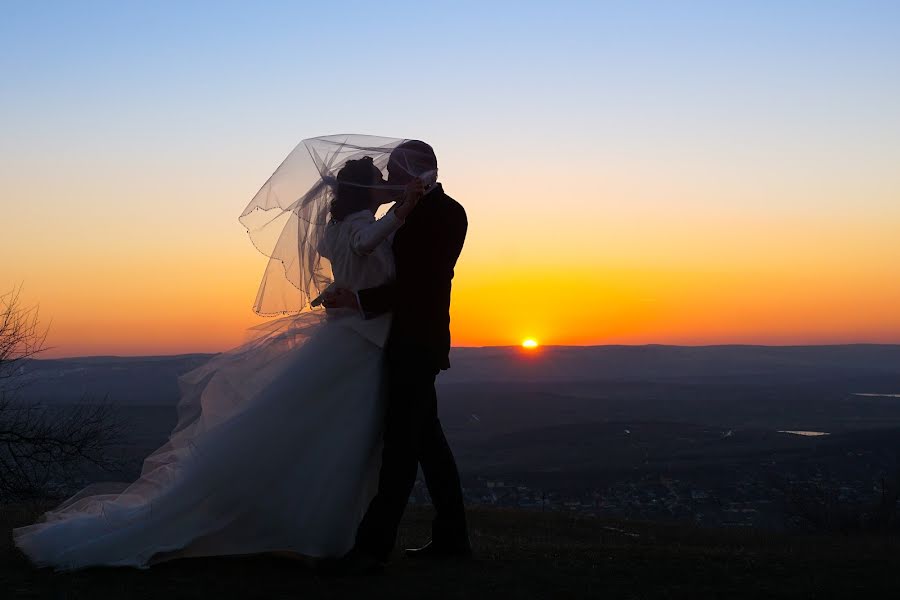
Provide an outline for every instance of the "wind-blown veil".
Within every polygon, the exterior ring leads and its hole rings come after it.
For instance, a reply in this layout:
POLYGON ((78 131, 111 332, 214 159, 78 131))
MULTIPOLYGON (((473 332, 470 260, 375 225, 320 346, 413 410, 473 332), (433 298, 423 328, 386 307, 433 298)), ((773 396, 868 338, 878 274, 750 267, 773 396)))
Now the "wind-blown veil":
MULTIPOLYGON (((325 319, 324 308, 310 305, 333 281, 331 263, 319 250, 336 192, 338 172, 350 161, 370 157, 374 165, 384 174, 395 148, 408 140, 365 135, 343 134, 304 139, 284 160, 255 195, 239 217, 256 248, 269 258, 252 309, 261 316, 282 316, 251 328, 243 345, 218 355, 204 365, 180 377, 181 398, 178 405, 179 419, 175 431, 192 430, 206 422, 214 422, 231 413, 248 400, 268 378, 267 371, 275 367, 288 350, 302 345, 325 319)), ((416 154, 404 150, 402 160, 394 156, 391 168, 412 171, 416 169, 416 154)), ((381 181, 376 181, 370 187, 392 188, 381 181)), ((397 193, 402 192, 402 186, 396 186, 397 193)), ((352 186, 369 187, 358 183, 352 186)))
MULTIPOLYGON (((304 345, 324 319, 324 310, 309 305, 333 281, 331 264, 317 249, 328 221, 330 208, 335 195, 337 174, 348 161, 371 156, 374 165, 385 172, 392 152, 404 139, 358 135, 333 135, 304 140, 287 157, 257 193, 240 216, 254 245, 269 258, 253 308, 260 315, 282 315, 281 319, 271 319, 253 329, 249 341, 236 348, 221 353, 179 378, 180 398, 177 405, 178 420, 167 442, 144 460, 140 478, 131 483, 106 483, 90 485, 44 517, 48 521, 63 519, 72 514, 104 514, 110 521, 125 522, 139 519, 153 507, 153 499, 178 478, 183 458, 196 452, 195 440, 242 412, 257 394, 283 370, 291 355, 288 350, 304 345)), ((395 155, 391 168, 405 169, 419 177, 414 151, 398 162, 395 155)))
POLYGON ((345 134, 319 137, 303 140, 286 158, 248 204, 239 219, 246 228, 255 247, 270 258, 262 279, 253 308, 258 314, 266 316, 292 314, 314 310, 309 304, 333 282, 331 264, 318 250, 328 219, 329 209, 334 198, 337 172, 349 161, 370 157, 376 167, 385 172, 392 151, 407 139, 345 134))

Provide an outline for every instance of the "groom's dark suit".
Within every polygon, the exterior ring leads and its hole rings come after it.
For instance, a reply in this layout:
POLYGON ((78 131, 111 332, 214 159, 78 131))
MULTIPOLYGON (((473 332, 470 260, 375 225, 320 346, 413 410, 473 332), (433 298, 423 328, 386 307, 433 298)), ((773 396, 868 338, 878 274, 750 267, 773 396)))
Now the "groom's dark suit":
POLYGON ((386 372, 387 402, 383 457, 378 490, 360 526, 357 536, 357 549, 385 560, 395 545, 397 530, 420 464, 436 511, 432 528, 434 544, 469 548, 458 468, 439 422, 434 382, 438 372, 449 367, 448 353, 450 348, 449 317, 451 286, 455 265, 463 245, 467 229, 465 210, 438 185, 423 197, 394 236, 393 249, 397 277, 392 284, 359 291, 360 306, 367 318, 389 311, 394 313, 386 348, 386 372))

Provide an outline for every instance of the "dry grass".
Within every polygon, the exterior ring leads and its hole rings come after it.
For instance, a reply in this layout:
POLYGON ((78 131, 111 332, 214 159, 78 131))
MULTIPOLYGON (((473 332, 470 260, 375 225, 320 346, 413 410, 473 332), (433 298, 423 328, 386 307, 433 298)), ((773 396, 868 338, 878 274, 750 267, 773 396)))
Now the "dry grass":
MULTIPOLYGON (((422 564, 397 557, 384 576, 360 578, 323 577, 287 559, 245 557, 173 561, 142 572, 131 569, 95 569, 60 575, 33 569, 12 546, 8 530, 32 518, 25 509, 7 509, 0 517, 5 533, 0 552, 0 598, 122 599, 127 598, 563 598, 774 598, 841 598, 875 596, 895 597, 900 588, 900 542, 892 538, 858 537, 790 537, 745 530, 704 530, 691 527, 576 518, 564 515, 481 509, 471 511, 471 529, 478 560, 460 563, 422 564)), ((413 544, 426 539, 429 512, 412 509, 404 524, 401 544, 413 544)))

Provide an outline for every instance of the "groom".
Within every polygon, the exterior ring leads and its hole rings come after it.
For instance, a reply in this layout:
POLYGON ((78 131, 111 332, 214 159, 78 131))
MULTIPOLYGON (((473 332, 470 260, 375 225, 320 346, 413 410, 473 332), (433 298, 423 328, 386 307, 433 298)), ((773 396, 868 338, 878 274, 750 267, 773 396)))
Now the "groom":
MULTIPOLYGON (((458 470, 438 417, 435 378, 441 370, 449 368, 449 308, 454 267, 463 245, 467 229, 466 213, 461 205, 444 193, 440 183, 428 187, 395 236, 392 248, 396 266, 396 278, 393 283, 353 293, 340 289, 325 296, 326 308, 358 308, 367 319, 391 310, 393 319, 385 349, 387 398, 383 454, 378 489, 358 530, 355 547, 349 556, 358 569, 368 564, 373 569, 386 562, 395 544, 398 528, 420 465, 436 512, 432 527, 432 540, 422 548, 407 551, 407 556, 425 558, 467 557, 471 555, 458 470)), ((423 141, 409 140, 392 150, 387 168, 389 184, 402 186, 421 178, 426 183, 437 176, 437 162, 433 149, 423 141)))

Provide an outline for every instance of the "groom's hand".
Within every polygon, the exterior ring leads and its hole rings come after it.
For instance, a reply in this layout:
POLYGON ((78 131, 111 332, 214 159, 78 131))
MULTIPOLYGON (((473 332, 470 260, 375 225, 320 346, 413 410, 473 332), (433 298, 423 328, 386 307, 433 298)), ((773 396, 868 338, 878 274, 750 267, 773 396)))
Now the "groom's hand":
POLYGON ((326 291, 323 295, 323 303, 327 312, 336 309, 348 308, 359 311, 359 306, 358 299, 355 293, 349 290, 340 288, 326 291))

